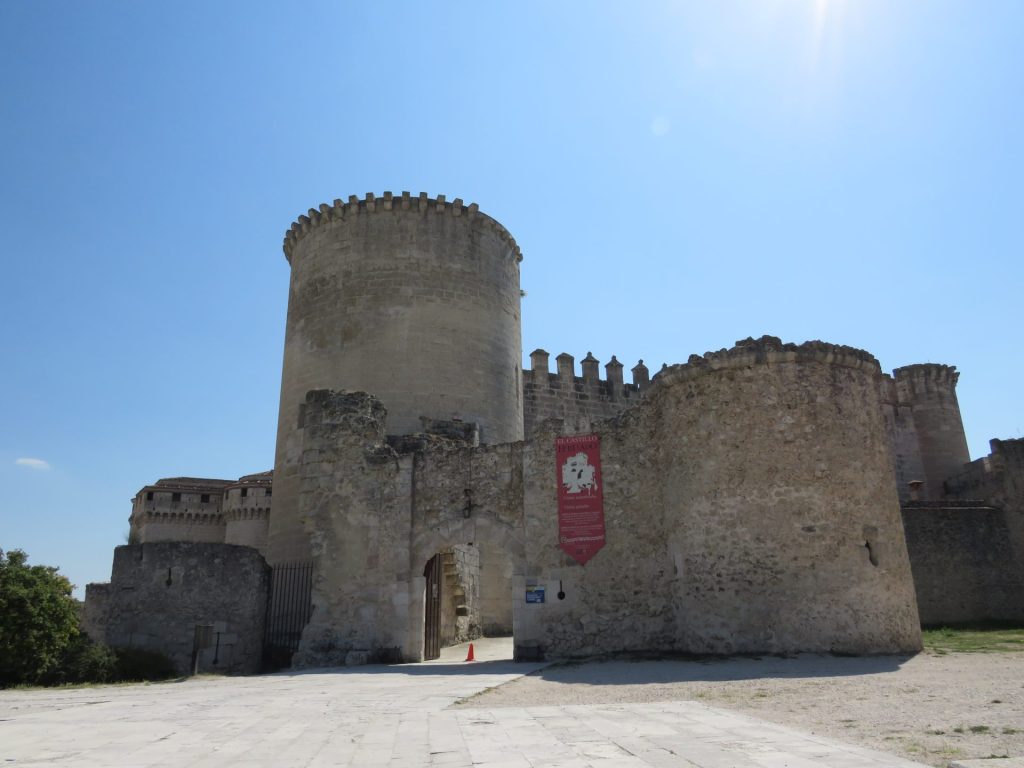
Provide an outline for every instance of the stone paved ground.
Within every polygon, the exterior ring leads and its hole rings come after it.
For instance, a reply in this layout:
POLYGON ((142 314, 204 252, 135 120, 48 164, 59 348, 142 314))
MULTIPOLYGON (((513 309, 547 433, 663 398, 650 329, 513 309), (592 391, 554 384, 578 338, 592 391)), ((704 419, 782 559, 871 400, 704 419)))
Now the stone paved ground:
POLYGON ((483 645, 474 664, 463 664, 464 648, 449 652, 448 658, 430 664, 315 671, 246 678, 205 678, 166 684, 0 692, 0 764, 16 766, 72 766, 84 768, 154 768, 159 766, 275 768, 337 766, 482 766, 486 768, 627 768, 682 766, 708 768, 911 768, 916 765, 900 758, 822 738, 692 701, 461 709, 448 708, 457 700, 503 684, 539 667, 487 660, 504 651, 483 645))

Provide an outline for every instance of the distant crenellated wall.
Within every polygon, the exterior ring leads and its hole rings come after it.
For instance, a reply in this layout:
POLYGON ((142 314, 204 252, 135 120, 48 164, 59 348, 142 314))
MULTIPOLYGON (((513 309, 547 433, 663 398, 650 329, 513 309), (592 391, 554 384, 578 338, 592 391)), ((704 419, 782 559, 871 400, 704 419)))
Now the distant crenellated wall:
POLYGON ((141 489, 133 499, 129 538, 132 544, 167 542, 224 543, 252 547, 263 553, 266 547, 272 496, 273 473, 269 471, 241 477, 236 481, 217 479, 182 477, 162 479, 141 489))
POLYGON ((137 544, 176 541, 185 542, 224 543, 225 523, 222 513, 223 490, 232 481, 202 478, 177 477, 161 479, 153 485, 145 486, 134 496, 130 524, 130 543, 137 544))
POLYGON ((262 554, 266 553, 268 527, 271 509, 273 472, 267 472, 244 476, 236 483, 229 486, 224 490, 223 513, 226 525, 224 543, 253 547, 262 554))
POLYGON ((556 357, 557 372, 549 372, 549 353, 542 349, 536 349, 530 354, 531 370, 523 370, 524 435, 529 436, 535 427, 546 419, 557 418, 576 432, 585 432, 594 421, 608 418, 637 403, 650 383, 649 372, 642 359, 632 370, 632 384, 623 382, 623 365, 614 357, 605 365, 606 379, 599 378, 599 361, 589 352, 581 362, 582 376, 576 376, 574 357, 564 352, 556 357))

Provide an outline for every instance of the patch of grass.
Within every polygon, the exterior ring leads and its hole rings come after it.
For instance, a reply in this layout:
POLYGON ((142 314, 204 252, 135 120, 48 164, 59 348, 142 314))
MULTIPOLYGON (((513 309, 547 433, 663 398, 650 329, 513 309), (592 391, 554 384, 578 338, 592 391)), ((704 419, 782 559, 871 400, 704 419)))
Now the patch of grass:
POLYGON ((1014 728, 1010 727, 1004 727, 1001 732, 1005 735, 1014 735, 1024 733, 1021 729, 1014 728))
POLYGON ((1000 626, 978 626, 974 627, 945 627, 922 630, 923 649, 937 655, 943 655, 953 652, 1024 652, 1024 628, 1000 626))
POLYGON ((991 730, 989 726, 983 725, 973 725, 975 726, 970 726, 969 730, 973 733, 977 734, 980 733, 986 733, 991 730))
POLYGON ((957 727, 953 729, 953 733, 961 734, 965 733, 965 729, 961 727, 957 727))
POLYGON ((946 733, 944 730, 936 729, 930 729, 925 731, 926 734, 931 735, 943 735, 946 733))

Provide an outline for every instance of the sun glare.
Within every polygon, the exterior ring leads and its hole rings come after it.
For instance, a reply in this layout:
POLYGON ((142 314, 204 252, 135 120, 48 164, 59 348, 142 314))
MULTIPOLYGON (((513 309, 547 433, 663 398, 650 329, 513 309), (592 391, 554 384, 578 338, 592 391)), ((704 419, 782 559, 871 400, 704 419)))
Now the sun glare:
POLYGON ((844 13, 847 3, 843 0, 812 0, 813 5, 812 12, 812 65, 816 67, 820 64, 823 51, 829 37, 833 35, 842 27, 844 13))

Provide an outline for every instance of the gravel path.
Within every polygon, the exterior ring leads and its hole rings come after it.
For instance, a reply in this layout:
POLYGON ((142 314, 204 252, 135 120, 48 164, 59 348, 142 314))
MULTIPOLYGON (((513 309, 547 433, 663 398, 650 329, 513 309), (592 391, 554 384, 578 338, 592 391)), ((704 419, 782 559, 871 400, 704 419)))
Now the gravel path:
POLYGON ((953 653, 946 655, 923 653, 913 657, 839 657, 808 655, 792 658, 737 659, 706 661, 606 661, 552 666, 458 703, 459 707, 516 707, 548 705, 632 703, 680 700, 696 700, 829 737, 882 750, 931 765, 946 766, 953 759, 1024 756, 1024 653, 953 653))

